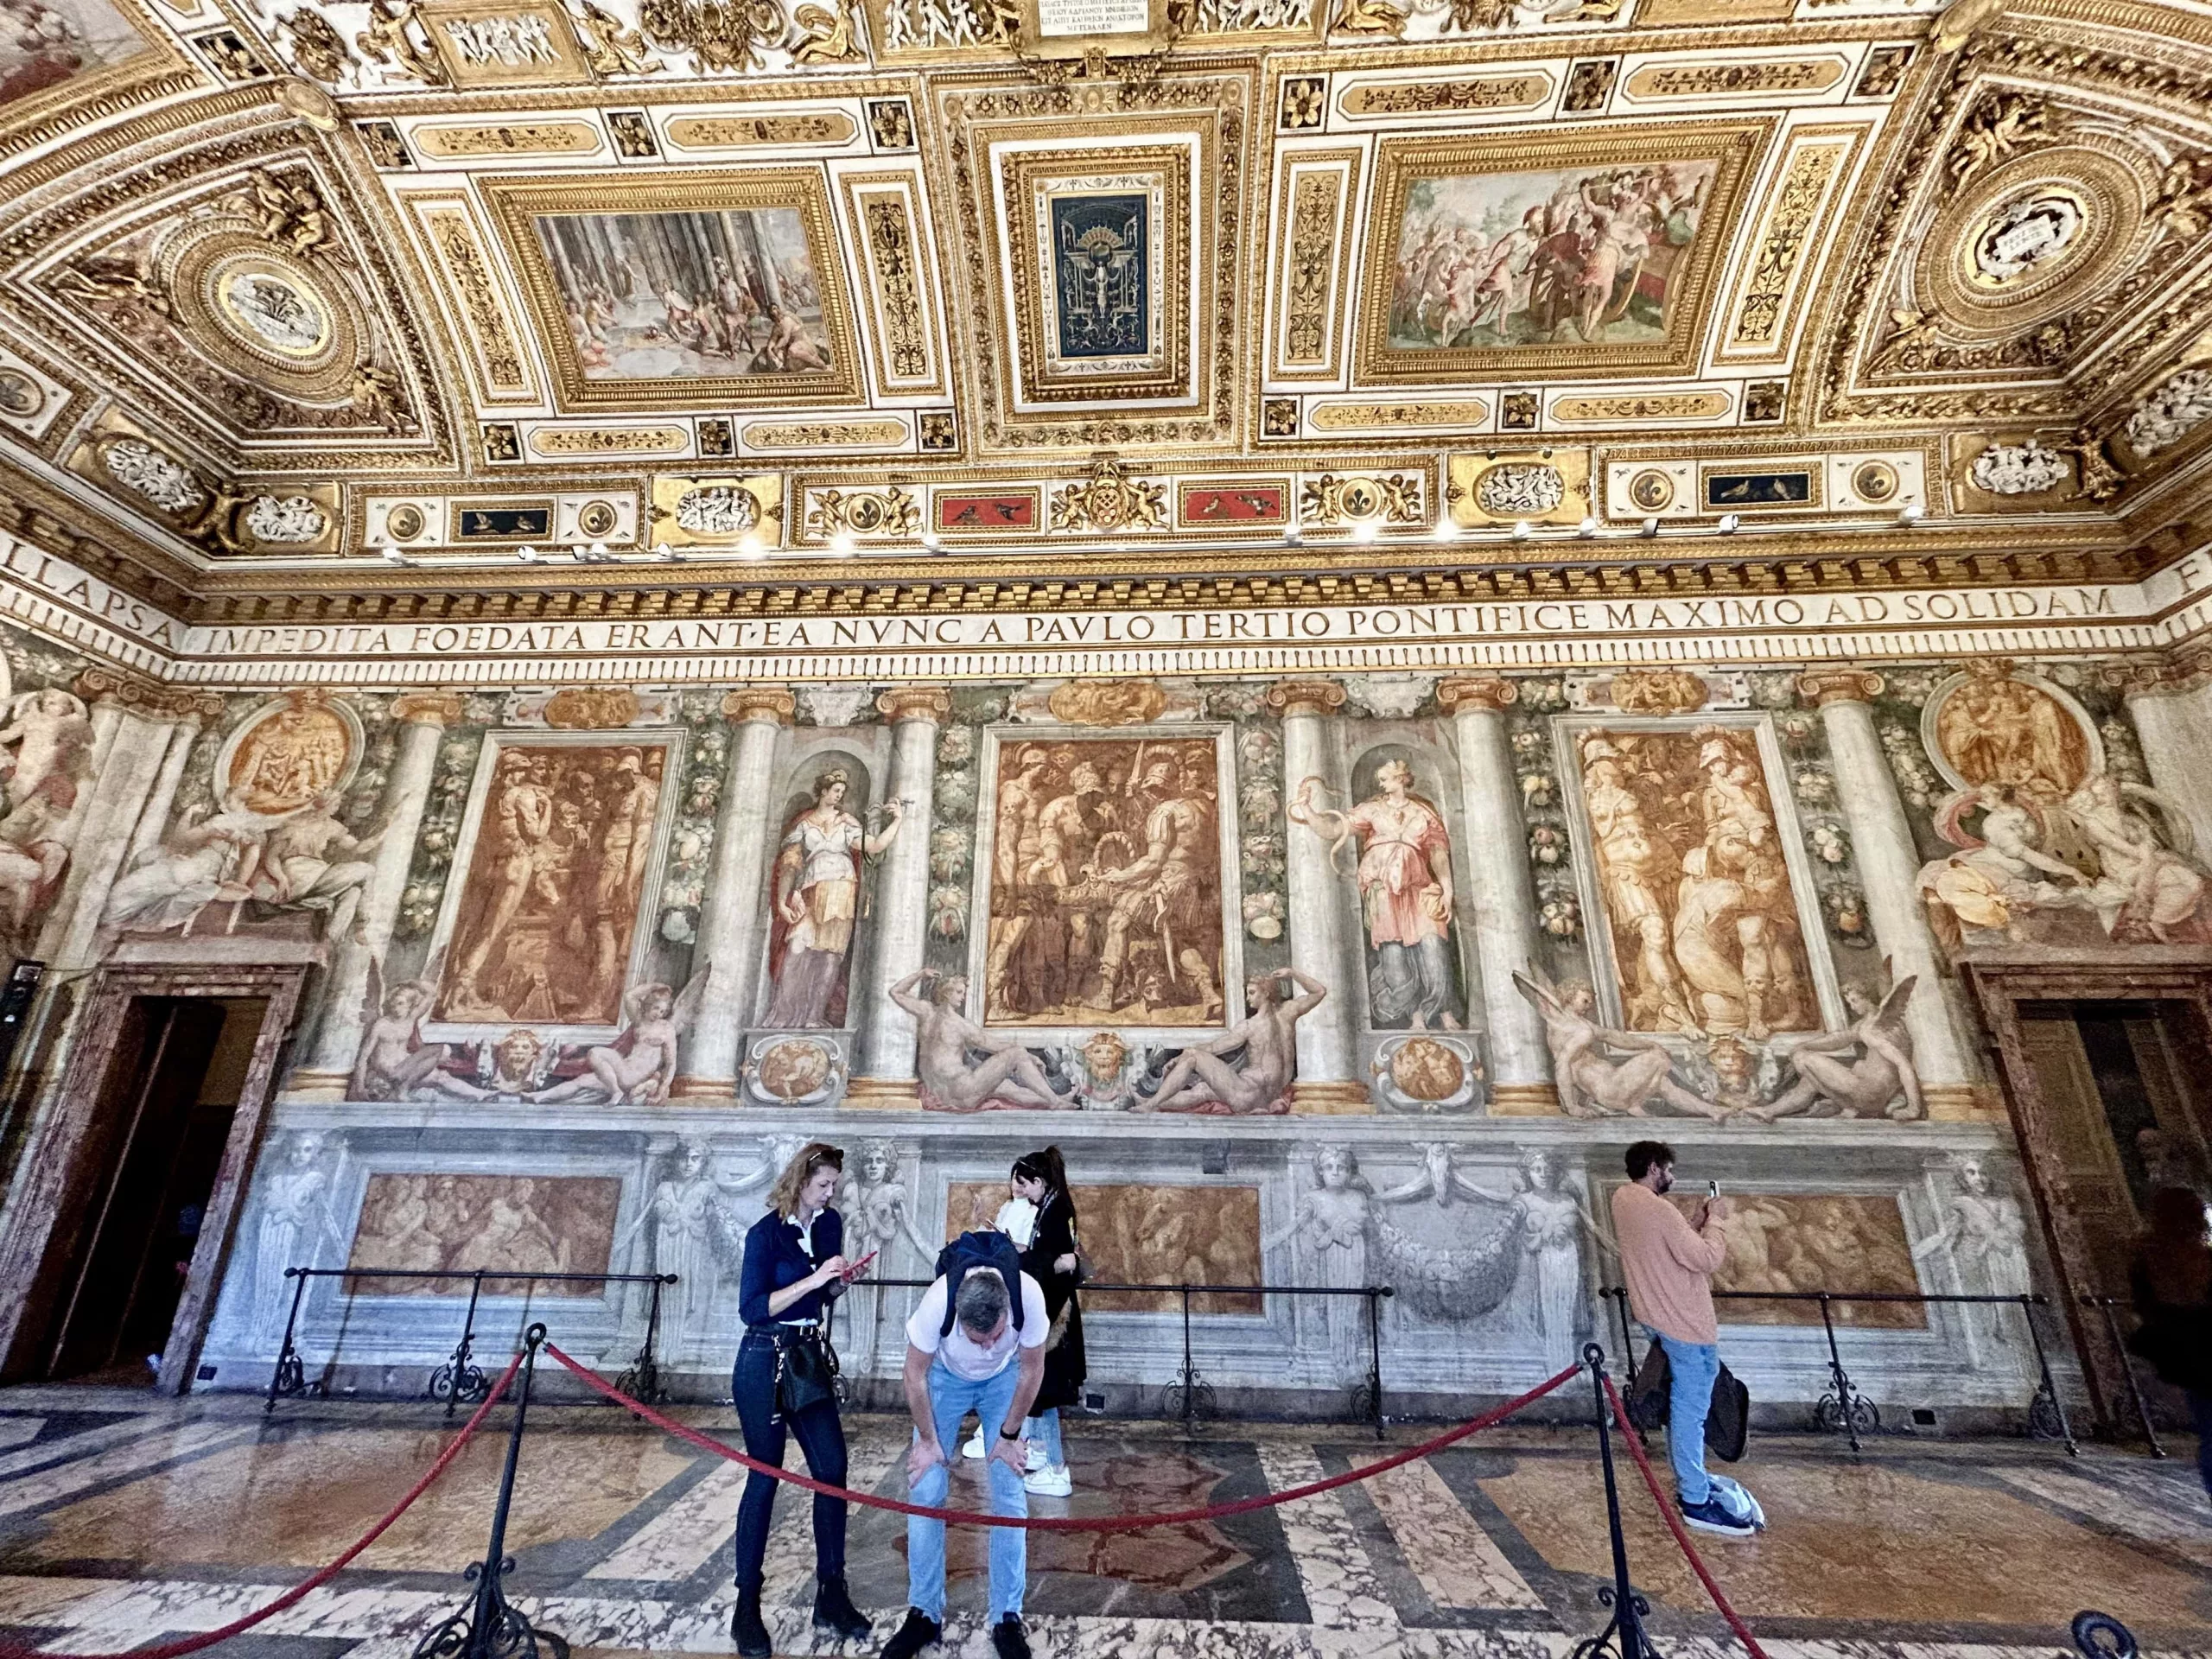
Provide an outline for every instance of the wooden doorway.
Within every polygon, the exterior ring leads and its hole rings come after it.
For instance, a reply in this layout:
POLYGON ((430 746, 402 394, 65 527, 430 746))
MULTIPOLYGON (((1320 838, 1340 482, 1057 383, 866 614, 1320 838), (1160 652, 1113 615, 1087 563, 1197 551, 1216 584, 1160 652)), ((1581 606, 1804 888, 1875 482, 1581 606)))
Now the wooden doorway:
POLYGON ((149 1383, 164 1393, 183 1393, 191 1380, 265 1121, 267 1101, 299 1001, 305 967, 227 969, 138 966, 104 969, 92 984, 58 1098, 28 1148, 9 1234, 0 1244, 0 1380, 149 1383))
POLYGON ((2082 1298, 2127 1296, 2129 1271, 2152 1189, 2171 1184, 2212 1189, 2212 956, 2168 949, 2152 959, 1970 961, 1963 968, 1994 1037, 2001 1078, 2068 1319, 2082 1357, 2094 1403, 2107 1426, 2117 1426, 2126 1388, 2105 1318, 2082 1298))

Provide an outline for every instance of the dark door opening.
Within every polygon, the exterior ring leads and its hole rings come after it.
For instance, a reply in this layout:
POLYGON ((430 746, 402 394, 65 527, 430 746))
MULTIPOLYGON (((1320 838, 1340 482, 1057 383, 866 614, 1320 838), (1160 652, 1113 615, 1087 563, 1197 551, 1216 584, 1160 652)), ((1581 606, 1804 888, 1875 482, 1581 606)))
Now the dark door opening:
POLYGON ((123 1027, 87 1134, 73 1237, 54 1236, 48 1261, 56 1263, 45 1332, 29 1349, 35 1378, 151 1387, 170 1335, 268 1002, 263 998, 133 996, 123 1010, 123 1027))

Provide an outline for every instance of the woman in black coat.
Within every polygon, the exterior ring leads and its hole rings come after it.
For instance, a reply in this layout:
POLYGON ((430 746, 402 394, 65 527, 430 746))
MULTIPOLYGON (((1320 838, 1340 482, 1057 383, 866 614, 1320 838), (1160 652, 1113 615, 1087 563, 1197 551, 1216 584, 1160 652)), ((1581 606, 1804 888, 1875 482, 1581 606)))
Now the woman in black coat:
POLYGON ((1045 1453, 1045 1465, 1025 1477, 1027 1491, 1042 1496, 1067 1497, 1071 1490, 1062 1436, 1061 1408, 1079 1405, 1086 1366, 1077 1287, 1082 1277, 1075 1208, 1061 1154, 1055 1146, 1021 1157, 1013 1166, 1011 1185, 1015 1196, 1035 1205, 1035 1224, 1020 1252, 1022 1268, 1041 1287, 1052 1330, 1047 1342, 1043 1382, 1029 1413, 1030 1440, 1045 1453))

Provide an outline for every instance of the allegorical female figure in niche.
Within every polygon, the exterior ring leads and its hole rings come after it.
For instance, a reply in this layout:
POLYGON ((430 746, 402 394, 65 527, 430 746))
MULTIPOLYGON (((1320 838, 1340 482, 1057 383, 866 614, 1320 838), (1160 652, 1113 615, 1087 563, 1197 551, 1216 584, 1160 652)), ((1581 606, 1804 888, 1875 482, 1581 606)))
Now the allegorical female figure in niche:
POLYGON ((1372 1019, 1376 1027, 1459 1028, 1450 947, 1453 897, 1450 836, 1435 804, 1414 791, 1414 776, 1404 761, 1390 758, 1376 772, 1376 795, 1342 813, 1314 804, 1321 779, 1309 777, 1300 784, 1288 817, 1332 840, 1331 854, 1356 836, 1363 844, 1356 870, 1372 953, 1369 978, 1372 1019))
POLYGON ((765 1023, 784 1028, 842 1027, 846 1014, 847 970, 859 904, 862 857, 878 857, 891 845, 903 820, 904 803, 894 798, 883 804, 883 827, 871 835, 844 806, 851 779, 843 767, 830 767, 815 778, 811 805, 794 817, 785 830, 775 869, 769 968, 773 993, 765 1023))

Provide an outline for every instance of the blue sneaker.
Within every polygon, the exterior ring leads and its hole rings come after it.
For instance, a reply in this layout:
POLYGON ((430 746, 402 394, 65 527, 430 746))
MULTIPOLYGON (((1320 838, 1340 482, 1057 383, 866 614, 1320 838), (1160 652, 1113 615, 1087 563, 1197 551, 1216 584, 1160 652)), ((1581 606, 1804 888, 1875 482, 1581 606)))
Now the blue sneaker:
POLYGON ((1764 1529, 1766 1518, 1756 1497, 1741 1484, 1726 1476, 1713 1474, 1708 1477, 1713 1493, 1733 1515, 1749 1521, 1754 1529, 1764 1529))
POLYGON ((1753 1536, 1757 1529, 1747 1516, 1740 1516, 1728 1510, 1716 1490, 1701 1503, 1695 1505, 1678 1503, 1684 1522, 1694 1529, 1724 1536, 1746 1538, 1753 1536))

